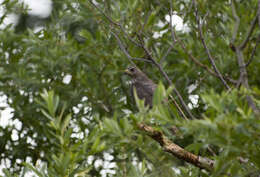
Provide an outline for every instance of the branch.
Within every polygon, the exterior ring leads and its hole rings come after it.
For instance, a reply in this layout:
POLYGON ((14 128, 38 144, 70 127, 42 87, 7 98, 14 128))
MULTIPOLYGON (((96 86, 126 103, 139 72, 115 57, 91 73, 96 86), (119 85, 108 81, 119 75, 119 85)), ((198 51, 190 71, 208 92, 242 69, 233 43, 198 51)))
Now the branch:
MULTIPOLYGON (((240 48, 236 47, 236 52, 237 58, 240 74, 239 82, 240 80, 242 84, 246 89, 250 90, 248 89, 250 89, 248 82, 247 72, 246 69, 243 56, 242 52, 240 48)), ((249 105, 256 114, 259 114, 260 112, 258 108, 256 106, 254 102, 252 97, 250 95, 246 95, 246 98, 249 105)))
POLYGON ((96 4, 91 1, 93 0, 88 0, 104 17, 105 15, 105 19, 106 17, 110 23, 120 28, 122 32, 123 32, 125 36, 127 36, 128 39, 137 46, 140 47, 141 47, 141 45, 137 43, 137 42, 132 39, 133 38, 129 36, 121 24, 116 22, 108 15, 99 8, 96 4))
MULTIPOLYGON (((140 41, 141 45, 147 56, 152 63, 156 66, 167 81, 170 84, 168 85, 173 85, 172 81, 170 79, 167 74, 159 63, 157 62, 156 61, 152 56, 150 52, 144 45, 145 44, 141 42, 143 41, 140 41)), ((174 87, 173 90, 179 99, 181 104, 185 110, 188 114, 190 118, 191 119, 195 119, 195 118, 190 111, 188 107, 184 101, 181 95, 178 90, 174 87)), ((185 115, 184 113, 183 115, 183 111, 180 108, 180 107, 176 101, 172 96, 171 98, 172 100, 175 105, 181 114, 185 119, 187 119, 185 115)))
POLYGON ((258 25, 260 29, 260 0, 258 0, 258 8, 257 12, 258 20, 258 25))
MULTIPOLYGON (((164 77, 167 81, 170 84, 168 85, 172 85, 173 84, 171 80, 169 78, 165 71, 163 69, 161 65, 157 62, 156 61, 152 56, 151 52, 146 48, 142 41, 140 41, 141 49, 142 47, 145 52, 147 56, 152 62, 159 70, 164 77)), ((190 111, 188 107, 184 101, 181 95, 178 90, 174 87, 174 89, 173 90, 179 99, 181 104, 185 110, 188 114, 191 119, 195 119, 195 118, 190 111)), ((170 98, 174 101, 173 102, 180 112, 182 113, 182 110, 179 110, 180 108, 176 101, 175 101, 173 97, 172 98, 170 98)), ((185 115, 184 117, 186 117, 185 115)))
POLYGON ((240 18, 238 17, 234 3, 234 1, 232 0, 231 3, 232 12, 233 16, 234 17, 236 22, 234 28, 233 34, 231 40, 231 44, 233 45, 237 36, 238 31, 240 23, 240 18))
MULTIPOLYGON (((109 16, 104 12, 90 0, 88 1, 101 13, 114 25, 119 26, 121 30, 128 39, 137 46, 142 48, 148 57, 148 61, 149 59, 159 70, 165 78, 170 85, 172 85, 172 81, 170 80, 168 76, 159 63, 157 63, 155 59, 152 57, 151 53, 142 43, 138 43, 131 38, 127 33, 121 24, 119 23, 114 22, 110 16, 109 16)), ((188 114, 191 119, 194 119, 194 117, 190 111, 188 107, 184 101, 182 97, 176 88, 174 88, 174 90, 175 94, 176 94, 185 110, 188 114)), ((113 33, 112 33, 116 38, 121 49, 126 55, 133 65, 135 65, 132 60, 138 58, 134 58, 129 55, 125 48, 122 44, 118 36, 113 33)), ((177 108, 180 106, 176 106, 177 108)), ((137 59, 140 60, 140 58, 137 59)), ((143 58, 142 60, 144 61, 143 58)))
MULTIPOLYGON (((242 51, 244 49, 249 41, 250 37, 252 34, 254 30, 258 20, 260 24, 260 16, 259 18, 260 14, 260 7, 259 7, 260 5, 258 5, 258 8, 257 13, 255 17, 251 23, 250 27, 248 31, 244 40, 239 47, 242 51)), ((234 44, 236 36, 237 36, 238 30, 240 23, 240 19, 238 15, 237 14, 236 9, 234 3, 234 1, 232 0, 231 3, 232 12, 233 16, 234 17, 236 21, 235 26, 232 37, 231 42, 232 47, 234 48, 233 44, 234 44)), ((260 4, 260 0, 259 0, 259 4, 260 4)))
MULTIPOLYGON (((172 85, 173 84, 171 80, 169 78, 165 71, 163 70, 162 66, 158 63, 153 58, 149 52, 146 48, 147 47, 143 46, 144 50, 148 52, 146 52, 149 56, 149 58, 152 62, 159 70, 161 73, 165 78, 169 84, 170 85, 172 85)), ((190 118, 191 119, 195 119, 195 118, 190 111, 188 107, 184 101, 181 95, 178 90, 174 87, 174 89, 173 90, 179 99, 181 104, 184 108, 185 110, 188 114, 190 118)), ((179 105, 176 105, 177 103, 172 96, 173 101, 176 106, 179 109, 180 108, 179 105)))
MULTIPOLYGON (((179 43, 181 47, 191 60, 197 65, 201 67, 211 74, 212 75, 216 77, 218 77, 218 75, 206 65, 205 65, 202 63, 191 54, 188 50, 184 44, 178 37, 175 32, 173 27, 172 26, 170 22, 171 32, 172 39, 174 43, 177 42, 179 43)), ((224 76, 224 78, 228 81, 233 84, 236 84, 237 82, 237 81, 233 79, 228 77, 229 76, 224 76)), ((170 13, 170 19, 172 18, 171 11, 170 13)), ((170 1, 171 3, 173 2, 171 1, 170 1)))
MULTIPOLYGON (((238 64, 239 68, 240 75, 237 84, 237 86, 238 88, 241 83, 246 89, 250 89, 248 82, 247 70, 246 69, 247 64, 245 64, 244 59, 244 57, 242 51, 248 42, 251 35, 252 34, 255 27, 257 20, 257 16, 259 21, 260 11, 260 0, 258 2, 258 7, 257 14, 253 21, 252 22, 245 39, 241 44, 242 45, 238 45, 238 47, 234 46, 233 47, 236 53, 237 59, 238 64)), ((246 99, 248 103, 248 104, 254 112, 255 114, 259 114, 260 112, 260 111, 256 106, 251 95, 246 95, 246 99)), ((237 22, 237 24, 240 20, 236 13, 235 12, 234 14, 235 10, 234 8, 233 16, 236 18, 237 22)), ((254 49, 251 56, 252 57, 254 53, 254 49)), ((252 59, 249 59, 249 63, 250 63, 252 59)))
POLYGON ((256 49, 260 41, 260 34, 259 34, 257 39, 256 42, 256 43, 252 51, 250 58, 246 64, 245 63, 245 67, 248 67, 249 65, 252 61, 255 55, 256 51, 256 49))
MULTIPOLYGON (((178 43, 179 43, 181 47, 184 51, 195 64, 201 67, 211 74, 212 75, 216 77, 218 77, 218 75, 206 65, 205 65, 202 63, 191 54, 188 50, 184 44, 177 36, 176 34, 176 39, 178 43)), ((233 79, 226 76, 224 76, 226 80, 228 80, 230 83, 235 84, 237 83, 237 81, 233 79)))
POLYGON ((244 49, 246 46, 249 40, 249 39, 253 32, 257 23, 258 15, 256 15, 254 19, 251 23, 251 25, 249 31, 247 33, 246 37, 242 43, 239 47, 240 49, 244 49))
POLYGON ((187 151, 181 147, 174 143, 165 136, 164 135, 163 133, 157 130, 153 129, 154 128, 143 123, 139 123, 141 124, 138 124, 138 128, 143 131, 147 133, 151 138, 158 142, 164 151, 169 153, 176 157, 189 163, 195 166, 208 171, 212 171, 214 169, 215 161, 212 160, 204 157, 198 156, 187 151))
POLYGON ((117 34, 113 32, 110 33, 115 37, 120 48, 127 57, 132 65, 136 65, 135 64, 132 60, 137 60, 151 63, 151 61, 147 59, 141 58, 135 58, 131 56, 130 55, 121 41, 117 34))
POLYGON ((91 1, 93 0, 88 0, 96 9, 108 19, 110 23, 114 24, 113 25, 119 26, 121 25, 113 21, 111 17, 110 17, 104 12, 93 2, 91 1))
MULTIPOLYGON (((135 58, 131 57, 129 53, 128 53, 126 49, 122 43, 120 39, 115 33, 111 32, 113 36, 117 39, 118 44, 120 48, 124 53, 127 57, 131 63, 131 64, 135 66, 135 63, 131 60, 137 60, 149 62, 153 62, 151 60, 140 58, 135 58)), ((183 112, 178 104, 172 96, 169 97, 172 99, 172 100, 174 104, 175 105, 182 116, 183 118, 187 120, 187 118, 183 112)), ((161 70, 160 71, 164 72, 164 75, 165 73, 168 79, 169 79, 167 75, 162 69, 160 66, 161 70)), ((170 79, 169 81, 171 82, 170 79)))
MULTIPOLYGON (((197 22, 200 36, 201 41, 208 56, 208 58, 211 64, 212 65, 215 72, 218 76, 218 77, 227 89, 230 90, 230 88, 224 79, 222 75, 218 69, 212 56, 205 42, 205 40, 203 36, 202 29, 199 18, 198 13, 197 7, 196 4, 195 5, 194 3, 195 9, 196 18, 197 22)), ((193 2, 195 3, 195 1, 193 2)))
POLYGON ((186 120, 188 120, 188 119, 182 110, 179 105, 176 101, 172 95, 169 95, 170 98, 174 104, 177 108, 182 117, 186 120))
POLYGON ((160 61, 160 64, 164 63, 163 62, 169 54, 172 49, 174 48, 173 45, 170 45, 170 46, 166 52, 165 54, 160 61))
POLYGON ((176 37, 173 30, 172 21, 172 12, 173 14, 172 9, 172 0, 170 0, 170 24, 171 36, 173 41, 173 45, 176 41, 176 37))

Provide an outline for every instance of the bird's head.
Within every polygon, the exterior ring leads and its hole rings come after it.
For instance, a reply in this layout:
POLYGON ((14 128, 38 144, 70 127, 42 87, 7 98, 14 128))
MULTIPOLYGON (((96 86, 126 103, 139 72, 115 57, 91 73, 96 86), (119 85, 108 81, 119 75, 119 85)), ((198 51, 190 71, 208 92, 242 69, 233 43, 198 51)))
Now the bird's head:
POLYGON ((135 66, 131 66, 129 67, 123 72, 132 78, 133 80, 138 81, 143 81, 148 80, 147 76, 140 70, 136 67, 135 66))
POLYGON ((129 67, 123 72, 132 78, 137 78, 141 76, 143 73, 136 67, 133 66, 129 67))

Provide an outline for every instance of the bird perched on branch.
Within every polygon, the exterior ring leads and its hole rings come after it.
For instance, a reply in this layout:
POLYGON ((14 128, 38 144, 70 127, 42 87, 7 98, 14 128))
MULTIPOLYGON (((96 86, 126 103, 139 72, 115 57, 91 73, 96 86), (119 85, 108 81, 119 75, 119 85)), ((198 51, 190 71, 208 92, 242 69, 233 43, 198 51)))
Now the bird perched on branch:
MULTIPOLYGON (((152 108, 153 104, 153 96, 154 92, 157 87, 158 86, 141 71, 141 70, 134 66, 133 66, 126 68, 125 73, 128 75, 132 78, 131 91, 131 95, 134 95, 134 87, 136 90, 136 92, 139 99, 144 99, 146 107, 147 106, 149 106, 149 108, 152 108)), ((178 104, 175 100, 171 95, 169 95, 170 99, 174 104, 178 110, 180 114, 184 119, 188 120, 186 116, 178 104)), ((168 100, 166 97, 165 102, 168 102, 168 100)))
POLYGON ((144 99, 145 103, 145 105, 150 107, 151 109, 153 105, 153 94, 157 86, 154 82, 150 79, 140 70, 136 67, 132 66, 130 67, 128 67, 125 71, 126 74, 130 76, 132 80, 131 89, 131 94, 134 95, 134 87, 136 90, 136 92, 139 99, 144 99))

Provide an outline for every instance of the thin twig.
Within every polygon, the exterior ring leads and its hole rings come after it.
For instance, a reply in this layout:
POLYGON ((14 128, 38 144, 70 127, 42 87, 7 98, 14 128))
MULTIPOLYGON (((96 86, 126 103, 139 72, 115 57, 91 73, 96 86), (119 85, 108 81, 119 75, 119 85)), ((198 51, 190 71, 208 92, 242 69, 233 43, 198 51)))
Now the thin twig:
POLYGON ((93 0, 88 0, 101 14, 107 18, 110 23, 120 28, 122 32, 123 32, 125 36, 127 36, 128 39, 137 46, 140 47, 141 47, 141 45, 137 43, 137 42, 132 39, 132 36, 131 38, 121 24, 116 22, 108 15, 99 8, 96 4, 91 1, 93 0))
POLYGON ((165 54, 160 61, 160 64, 164 63, 163 62, 169 54, 172 49, 174 48, 173 45, 170 45, 170 46, 166 52, 165 54))
POLYGON ((259 34, 257 39, 256 42, 255 46, 254 47, 250 56, 250 58, 246 64, 245 67, 248 67, 249 65, 253 60, 256 52, 257 47, 260 41, 260 34, 259 34))
MULTIPOLYGON (((173 85, 172 81, 170 79, 160 64, 156 62, 150 54, 151 53, 147 53, 149 54, 149 58, 153 63, 159 70, 164 77, 167 81, 170 84, 168 85, 173 85)), ((174 87, 173 91, 174 91, 180 101, 182 106, 183 106, 185 110, 188 114, 190 118, 191 119, 195 119, 195 118, 190 111, 188 107, 184 101, 181 95, 178 90, 174 87)), ((174 104, 175 104, 178 109, 179 107, 179 106, 176 101, 175 101, 173 97, 171 98, 174 100, 174 104)), ((143 48, 146 50, 148 50, 145 47, 143 48)))
POLYGON ((218 77, 227 89, 229 90, 230 88, 224 79, 222 75, 218 69, 212 56, 206 44, 205 40, 203 36, 202 29, 200 22, 199 15, 198 17, 198 12, 195 0, 194 2, 196 18, 198 26, 200 37, 202 43, 205 49, 208 56, 208 58, 210 62, 213 67, 214 71, 217 73, 218 77))
POLYGON ((249 31, 248 31, 246 36, 244 40, 239 47, 240 49, 244 49, 249 41, 250 37, 252 34, 254 30, 257 23, 258 16, 256 15, 254 19, 251 23, 251 25, 249 31))
POLYGON ((170 10, 170 15, 169 13, 170 17, 170 25, 171 35, 173 42, 174 45, 176 41, 176 38, 174 34, 172 23, 172 12, 173 14, 172 7, 172 1, 170 0, 170 7, 171 5, 170 10))
MULTIPOLYGON (((181 47, 184 51, 195 64, 201 67, 211 74, 212 75, 216 77, 218 77, 218 75, 206 65, 205 65, 202 63, 191 54, 186 47, 184 43, 180 40, 176 34, 175 34, 177 42, 179 43, 181 47)), ((229 76, 224 76, 224 78, 230 82, 230 83, 235 84, 237 83, 237 81, 233 79, 228 77, 229 76)))
POLYGON ((140 33, 143 34, 144 28, 146 25, 151 14, 152 14, 152 10, 148 12, 147 16, 146 16, 143 24, 142 25, 142 29, 141 27, 140 33))
MULTIPOLYGON (((232 46, 234 47, 233 44, 234 46, 236 35, 237 37, 238 30, 240 23, 240 19, 238 15, 237 14, 234 2, 234 0, 232 0, 231 3, 232 12, 233 16, 234 17, 236 22, 235 25, 231 41, 232 46)), ((244 40, 239 47, 240 49, 244 49, 249 41, 250 37, 252 34, 254 30, 257 23, 259 11, 260 11, 258 7, 258 9, 257 14, 254 19, 251 23, 250 27, 248 31, 244 40)))
MULTIPOLYGON (((174 48, 174 44, 176 43, 175 37, 173 32, 171 32, 172 37, 173 41, 173 43, 168 49, 166 53, 162 59, 161 58, 160 63, 161 65, 164 60, 168 55, 170 51, 174 48)), ((169 23, 171 31, 173 30, 172 21, 172 12, 173 14, 172 9, 172 1, 170 1, 171 5, 170 10, 170 15, 169 13, 170 17, 170 22, 169 23)))
POLYGON ((109 17, 111 16, 109 16, 98 7, 92 0, 88 0, 97 10, 109 20, 109 22, 117 26, 119 26, 121 25, 117 23, 112 20, 113 19, 109 17))
POLYGON ((185 120, 189 120, 188 119, 182 110, 179 105, 176 101, 172 95, 169 95, 170 99, 172 100, 174 104, 177 108, 181 115, 185 120))
POLYGON ((120 48, 127 57, 132 65, 136 65, 135 64, 132 60, 137 60, 145 62, 147 62, 151 63, 151 61, 147 59, 141 58, 137 58, 130 56, 130 55, 121 41, 117 34, 113 32, 110 33, 115 37, 120 48))
MULTIPOLYGON (((171 22, 170 21, 171 34, 173 42, 173 43, 177 42, 179 43, 181 47, 193 62, 197 65, 201 67, 211 74, 212 75, 216 77, 218 77, 218 75, 206 65, 203 64, 192 55, 188 50, 183 42, 179 39, 174 30, 174 29, 171 24, 173 23, 171 22)), ((237 81, 233 79, 228 77, 229 76, 224 76, 224 78, 230 82, 230 83, 235 84, 237 83, 237 81)), ((170 20, 172 15, 172 14, 171 9, 170 14, 170 20)), ((172 4, 172 1, 169 2, 172 4)), ((193 6, 192 4, 191 8, 193 6)), ((172 5, 171 6, 172 8, 172 5)))
MULTIPOLYGON (((178 90, 174 87, 173 91, 174 91, 180 101, 182 106, 183 106, 185 110, 188 114, 190 118, 191 119, 195 119, 195 118, 190 111, 188 107, 184 101, 181 95, 178 90)), ((171 80, 169 78, 165 71, 163 69, 161 65, 154 60, 152 59, 153 62, 156 67, 157 65, 157 67, 162 74, 165 78, 169 84, 170 85, 172 85, 173 84, 171 80)), ((176 105, 177 109, 179 106, 180 105, 176 105)), ((176 101, 173 103, 177 103, 176 101)), ((173 100, 173 97, 172 98, 173 100)))

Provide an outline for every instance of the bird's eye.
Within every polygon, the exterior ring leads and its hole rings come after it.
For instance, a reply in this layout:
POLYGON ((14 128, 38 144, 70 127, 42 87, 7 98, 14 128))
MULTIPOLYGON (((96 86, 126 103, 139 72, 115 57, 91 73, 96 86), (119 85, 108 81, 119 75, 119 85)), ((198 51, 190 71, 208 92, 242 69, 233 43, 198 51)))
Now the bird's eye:
POLYGON ((131 71, 129 72, 134 72, 136 70, 134 69, 136 68, 132 67, 128 69, 131 71))

